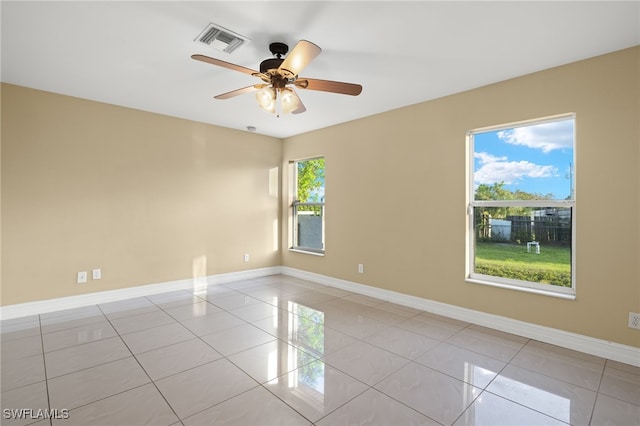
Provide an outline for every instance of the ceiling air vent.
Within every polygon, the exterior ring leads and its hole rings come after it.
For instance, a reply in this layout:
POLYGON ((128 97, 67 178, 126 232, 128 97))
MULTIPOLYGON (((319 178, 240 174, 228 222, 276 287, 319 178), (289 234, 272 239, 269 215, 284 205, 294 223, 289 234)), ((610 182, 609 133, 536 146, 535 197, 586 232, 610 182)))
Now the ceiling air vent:
POLYGON ((197 37, 194 41, 201 44, 212 47, 223 52, 230 53, 249 40, 248 38, 233 32, 225 28, 212 23, 210 23, 197 37))

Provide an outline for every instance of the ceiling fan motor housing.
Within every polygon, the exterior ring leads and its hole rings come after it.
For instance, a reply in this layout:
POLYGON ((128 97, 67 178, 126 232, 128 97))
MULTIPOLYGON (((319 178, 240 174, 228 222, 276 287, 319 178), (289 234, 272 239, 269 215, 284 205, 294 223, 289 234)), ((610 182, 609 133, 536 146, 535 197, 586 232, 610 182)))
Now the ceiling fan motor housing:
POLYGON ((271 70, 277 70, 280 66, 284 60, 282 57, 284 55, 288 52, 288 46, 284 43, 278 42, 274 42, 269 45, 269 51, 276 57, 267 59, 261 62, 260 67, 260 72, 264 74, 274 74, 268 72, 271 70))
POLYGON ((274 42, 269 45, 269 49, 272 54, 278 58, 279 58, 283 55, 285 55, 288 51, 288 46, 284 43, 278 42, 274 42))
POLYGON ((267 74, 269 70, 277 70, 281 64, 284 60, 285 59, 277 58, 270 58, 261 62, 260 67, 260 72, 264 74, 267 74))

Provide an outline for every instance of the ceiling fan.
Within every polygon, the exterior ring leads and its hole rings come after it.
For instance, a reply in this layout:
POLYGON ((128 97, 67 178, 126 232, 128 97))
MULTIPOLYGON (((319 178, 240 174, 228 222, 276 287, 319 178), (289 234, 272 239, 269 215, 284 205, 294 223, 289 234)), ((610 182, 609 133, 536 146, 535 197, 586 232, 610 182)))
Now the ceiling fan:
POLYGON ((321 48, 313 43, 306 40, 300 40, 286 58, 282 58, 288 51, 288 45, 278 42, 269 44, 269 48, 274 57, 261 62, 259 72, 252 69, 195 53, 190 58, 244 73, 260 78, 264 83, 252 85, 215 96, 214 99, 228 99, 245 93, 256 92, 256 98, 260 107, 279 116, 281 112, 297 114, 307 110, 291 86, 301 89, 320 91, 356 96, 360 94, 363 86, 356 84, 299 77, 299 73, 321 52, 321 48))

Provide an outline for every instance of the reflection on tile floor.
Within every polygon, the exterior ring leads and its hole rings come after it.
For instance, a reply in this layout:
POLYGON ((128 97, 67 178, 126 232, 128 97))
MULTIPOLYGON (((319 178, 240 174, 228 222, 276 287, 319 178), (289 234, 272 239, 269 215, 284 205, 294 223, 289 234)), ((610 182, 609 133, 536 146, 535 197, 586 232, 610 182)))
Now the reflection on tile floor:
POLYGON ((2 425, 271 425, 567 425, 640 425, 640 368, 573 351, 294 278, 278 275, 213 286, 202 292, 179 291, 5 321, 1 323, 1 343, 2 425))

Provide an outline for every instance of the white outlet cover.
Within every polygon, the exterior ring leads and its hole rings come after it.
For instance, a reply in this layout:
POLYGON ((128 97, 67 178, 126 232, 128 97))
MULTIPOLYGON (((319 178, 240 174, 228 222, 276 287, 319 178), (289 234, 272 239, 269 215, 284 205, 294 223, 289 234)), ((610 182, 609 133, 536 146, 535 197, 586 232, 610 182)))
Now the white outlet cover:
POLYGON ((101 279, 101 269, 97 268, 99 269, 93 269, 92 272, 92 278, 93 280, 97 280, 101 279))
POLYGON ((79 284, 86 283, 87 281, 87 273, 86 271, 82 271, 77 273, 77 283, 79 284))
POLYGON ((629 314, 628 327, 636 329, 640 329, 640 313, 629 312, 629 314))

